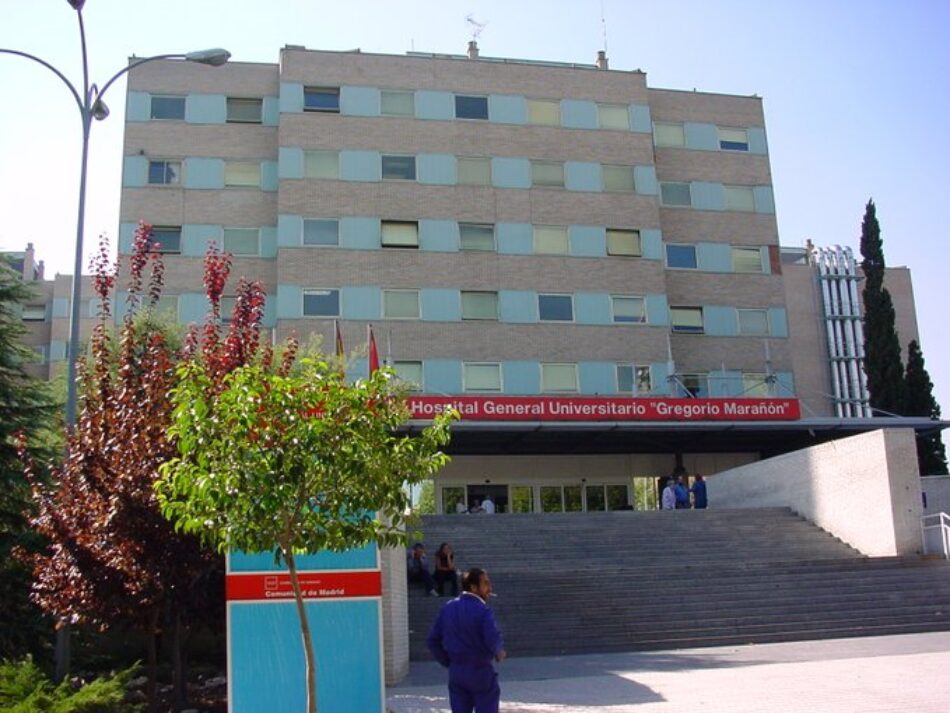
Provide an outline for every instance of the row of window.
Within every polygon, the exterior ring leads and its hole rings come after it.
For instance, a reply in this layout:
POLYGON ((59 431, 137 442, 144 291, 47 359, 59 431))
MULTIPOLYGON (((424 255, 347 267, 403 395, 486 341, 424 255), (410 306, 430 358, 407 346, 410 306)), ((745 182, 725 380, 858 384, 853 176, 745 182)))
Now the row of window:
MULTIPOLYGON (((226 97, 226 122, 234 123, 261 124, 263 119, 263 98, 234 97, 226 97)), ((150 103, 150 118, 154 120, 184 120, 186 112, 186 100, 185 96, 152 95, 150 103)))
MULTIPOLYGON (((261 188, 262 172, 260 161, 224 160, 223 187, 254 188, 261 188)), ((159 160, 148 160, 147 175, 147 184, 152 185, 181 185, 182 177, 182 162, 178 160, 159 160)))
MULTIPOLYGON (((656 147, 689 148, 685 125, 681 123, 654 122, 654 143, 656 147)), ((748 129, 725 127, 716 127, 716 135, 715 140, 720 150, 725 151, 747 152, 751 149, 748 129)))

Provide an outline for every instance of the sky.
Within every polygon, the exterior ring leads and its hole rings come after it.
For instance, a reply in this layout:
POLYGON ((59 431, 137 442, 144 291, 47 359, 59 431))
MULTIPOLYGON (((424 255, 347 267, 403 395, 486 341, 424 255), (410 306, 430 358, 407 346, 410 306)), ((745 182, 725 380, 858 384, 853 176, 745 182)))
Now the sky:
MULTIPOLYGON (((91 81, 103 85, 129 58, 223 46, 239 61, 276 63, 283 45, 398 54, 411 51, 463 54, 474 29, 467 16, 484 25, 478 39, 482 55, 591 64, 605 45, 612 70, 645 70, 649 87, 763 96, 780 241, 785 246, 803 246, 806 238, 821 246, 851 246, 857 254, 865 203, 875 200, 888 266, 908 266, 912 271, 922 349, 945 415, 950 417, 950 332, 943 323, 944 261, 950 256, 943 201, 950 199, 947 163, 950 159, 950 41, 950 2, 943 0, 671 0, 661 3, 630 0, 347 0, 87 0, 84 11, 91 81)), ((0 249, 21 250, 31 241, 47 266, 47 275, 73 272, 81 139, 80 115, 66 86, 47 69, 18 57, 0 54, 0 83, 5 111, 0 112, 0 249)), ((0 0, 0 47, 38 55, 80 85, 82 68, 76 12, 63 0, 0 0)), ((104 232, 114 245, 118 230, 125 83, 120 81, 104 96, 112 115, 93 126, 90 150, 83 266, 104 232)))

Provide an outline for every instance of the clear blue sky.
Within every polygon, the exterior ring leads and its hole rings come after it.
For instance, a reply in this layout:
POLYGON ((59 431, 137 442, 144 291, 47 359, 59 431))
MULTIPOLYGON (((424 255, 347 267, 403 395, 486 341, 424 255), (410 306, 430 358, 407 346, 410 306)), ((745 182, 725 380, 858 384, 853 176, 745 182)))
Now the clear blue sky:
MULTIPOLYGON (((483 55, 589 63, 604 45, 603 10, 611 68, 645 70, 649 86, 763 96, 781 244, 801 247, 806 237, 823 246, 842 244, 857 248, 865 202, 872 196, 877 204, 888 265, 912 268, 922 347, 946 415, 950 415, 950 340, 940 307, 950 254, 944 200, 948 199, 947 163, 950 159, 950 48, 950 3, 945 0, 745 0, 641 2, 630 0, 440 0, 351 0, 342 3, 307 0, 87 0, 85 14, 92 79, 102 83, 134 54, 139 56, 223 46, 239 61, 278 62, 278 48, 291 43, 322 49, 401 53, 411 50, 462 54, 471 35, 466 15, 487 24, 478 40, 483 55)), ((0 249, 21 249, 32 240, 51 273, 72 271, 80 138, 78 114, 65 88, 47 71, 21 59, 0 56, 0 82, 5 110, 0 113, 0 249)), ((0 46, 38 54, 78 82, 82 76, 75 14, 64 0, 0 0, 0 46)), ((115 242, 118 224, 124 83, 110 90, 111 117, 93 128, 86 234, 88 254, 103 231, 115 242)))

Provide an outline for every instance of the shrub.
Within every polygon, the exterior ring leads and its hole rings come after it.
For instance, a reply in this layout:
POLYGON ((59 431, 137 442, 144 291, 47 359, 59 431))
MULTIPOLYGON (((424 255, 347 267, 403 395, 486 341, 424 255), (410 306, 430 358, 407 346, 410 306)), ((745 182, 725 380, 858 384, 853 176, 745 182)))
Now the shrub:
POLYGON ((0 665, 0 713, 127 713, 141 708, 126 701, 126 685, 136 671, 137 665, 108 677, 98 678, 76 689, 68 680, 55 687, 29 657, 19 662, 5 662, 0 665))

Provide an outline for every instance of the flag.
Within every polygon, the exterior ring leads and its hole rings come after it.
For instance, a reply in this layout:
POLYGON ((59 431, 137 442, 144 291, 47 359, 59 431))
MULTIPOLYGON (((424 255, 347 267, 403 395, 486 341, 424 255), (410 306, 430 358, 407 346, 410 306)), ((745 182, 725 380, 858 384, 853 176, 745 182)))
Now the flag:
POLYGON ((371 375, 380 368, 379 357, 375 339, 373 334, 372 325, 368 325, 368 351, 369 373, 371 375))
POLYGON ((345 352, 342 331, 338 320, 334 320, 335 351, 337 358, 342 361, 345 357, 345 352))

